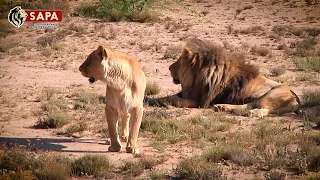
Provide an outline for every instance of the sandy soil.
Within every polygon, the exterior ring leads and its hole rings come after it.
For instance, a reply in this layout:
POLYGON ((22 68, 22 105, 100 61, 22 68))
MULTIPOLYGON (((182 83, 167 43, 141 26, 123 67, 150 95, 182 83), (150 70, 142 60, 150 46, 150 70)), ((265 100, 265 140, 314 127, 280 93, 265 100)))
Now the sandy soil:
MULTIPOLYGON (((158 23, 141 23, 121 22, 113 23, 100 21, 96 19, 73 17, 66 17, 63 22, 59 23, 60 29, 70 29, 70 25, 74 24, 82 28, 84 32, 78 36, 74 31, 63 39, 58 41, 58 50, 51 50, 51 57, 43 55, 44 48, 39 46, 36 42, 39 37, 56 33, 58 29, 52 32, 46 32, 42 29, 27 29, 30 24, 26 23, 13 34, 3 39, 1 43, 18 42, 15 47, 6 52, 0 54, 0 88, 3 93, 0 105, 0 141, 29 145, 36 149, 57 152, 76 157, 86 153, 100 153, 105 155, 115 162, 121 162, 121 160, 132 158, 132 155, 124 153, 111 153, 106 151, 108 146, 104 144, 107 139, 93 127, 97 119, 86 119, 92 128, 81 134, 79 138, 67 137, 63 135, 57 135, 58 129, 36 129, 32 127, 42 117, 41 106, 46 100, 43 94, 45 88, 55 88, 58 92, 55 96, 66 99, 68 112, 74 117, 75 121, 81 119, 74 108, 74 93, 83 90, 104 94, 104 86, 100 81, 90 86, 87 79, 78 72, 78 68, 88 54, 101 44, 128 54, 140 60, 148 80, 157 82, 161 87, 160 96, 178 92, 181 87, 172 83, 168 67, 175 60, 171 58, 165 59, 163 57, 167 50, 173 47, 180 47, 184 45, 184 39, 194 36, 200 38, 210 40, 225 46, 230 49, 240 50, 246 53, 249 62, 260 66, 263 74, 270 75, 270 69, 281 65, 287 71, 278 79, 292 86, 294 90, 300 97, 304 89, 314 89, 320 87, 320 81, 294 81, 301 73, 297 71, 291 56, 287 56, 283 50, 277 50, 278 45, 283 44, 289 45, 302 39, 293 35, 282 36, 278 39, 270 37, 273 27, 279 25, 291 25, 298 28, 315 27, 320 27, 320 5, 306 6, 305 1, 276 1, 275 4, 267 0, 256 1, 250 0, 230 0, 220 3, 208 0, 197 3, 193 1, 164 1, 152 8, 161 15, 158 23), (254 34, 228 33, 228 26, 235 30, 241 30, 252 26, 261 26, 264 30, 254 34), (272 55, 264 56, 253 55, 249 50, 255 45, 262 46, 271 49, 272 55), (236 10, 251 4, 253 9, 243 10, 240 14, 236 14, 236 10)), ((202 149, 187 142, 170 145, 163 152, 159 152, 150 146, 154 139, 147 137, 139 137, 140 150, 147 155, 154 156, 166 156, 168 160, 155 168, 164 172, 171 173, 173 169, 182 158, 202 153, 202 149)), ((240 179, 263 179, 263 172, 255 172, 248 168, 234 169, 230 166, 225 166, 224 171, 229 178, 240 179)), ((293 114, 287 114, 282 116, 270 116, 276 121, 280 119, 285 120, 293 126, 301 126, 301 121, 293 114)), ((258 119, 238 116, 226 115, 244 120, 241 128, 253 126, 258 119)), ((203 113, 198 109, 189 109, 187 115, 182 117, 203 113)), ((100 123, 107 124, 103 119, 103 109, 99 109, 100 123)), ((73 7, 78 6, 82 1, 71 2, 73 7)), ((320 79, 319 73, 314 73, 315 79, 320 79)), ((151 111, 153 107, 146 107, 144 111, 151 111)), ((149 172, 145 172, 141 177, 147 176, 149 172)))

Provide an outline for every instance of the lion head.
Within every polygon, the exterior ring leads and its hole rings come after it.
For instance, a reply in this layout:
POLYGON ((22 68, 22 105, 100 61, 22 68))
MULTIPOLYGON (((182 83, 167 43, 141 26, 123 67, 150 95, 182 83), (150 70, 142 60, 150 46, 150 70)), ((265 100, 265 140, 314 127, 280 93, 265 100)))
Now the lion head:
POLYGON ((259 71, 255 66, 245 63, 244 58, 241 58, 236 54, 226 51, 220 46, 205 40, 195 39, 189 39, 186 44, 186 45, 177 61, 172 64, 169 68, 174 84, 181 84, 182 90, 182 97, 193 99, 199 102, 201 107, 207 107, 212 104, 219 103, 237 103, 237 101, 244 101, 241 98, 241 91, 247 82, 258 75, 259 71))
POLYGON ((106 63, 103 62, 107 59, 107 53, 105 49, 101 46, 99 46, 96 50, 91 53, 79 68, 79 70, 82 74, 84 77, 88 77, 90 83, 93 83, 98 80, 102 80, 105 76, 106 70, 106 63))

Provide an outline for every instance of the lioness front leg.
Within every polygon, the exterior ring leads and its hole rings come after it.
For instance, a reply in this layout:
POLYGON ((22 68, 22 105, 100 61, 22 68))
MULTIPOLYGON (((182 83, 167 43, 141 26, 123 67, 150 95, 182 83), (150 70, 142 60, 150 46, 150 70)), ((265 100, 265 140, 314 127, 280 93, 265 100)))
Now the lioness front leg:
POLYGON ((126 152, 128 153, 139 154, 139 150, 136 143, 137 141, 138 136, 143 114, 143 106, 139 106, 132 109, 130 115, 131 113, 130 122, 130 130, 127 144, 126 148, 126 152))
POLYGON ((129 125, 130 115, 129 113, 125 113, 122 118, 121 131, 121 141, 123 142, 127 142, 129 134, 129 125))
POLYGON ((118 118, 119 116, 118 111, 107 105, 106 105, 105 109, 108 126, 110 139, 111 139, 111 145, 108 149, 108 151, 113 152, 119 152, 121 149, 121 145, 118 134, 118 118))

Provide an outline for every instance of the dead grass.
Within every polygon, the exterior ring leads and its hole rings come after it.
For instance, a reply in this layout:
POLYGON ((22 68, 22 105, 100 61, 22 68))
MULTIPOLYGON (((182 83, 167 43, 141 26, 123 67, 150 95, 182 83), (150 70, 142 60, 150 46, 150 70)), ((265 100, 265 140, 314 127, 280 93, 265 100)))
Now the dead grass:
POLYGON ((76 133, 80 133, 80 135, 86 130, 88 130, 88 124, 84 122, 80 122, 78 123, 77 123, 67 127, 63 132, 59 132, 58 134, 62 134, 70 136, 73 136, 75 132, 76 133))
POLYGON ((167 48, 162 58, 163 59, 176 59, 180 54, 182 50, 181 46, 171 46, 167 47, 167 48))
POLYGON ((310 36, 316 37, 316 36, 320 34, 320 29, 318 28, 307 28, 297 27, 286 25, 277 25, 273 27, 274 34, 275 33, 281 36, 291 36, 289 35, 301 36, 305 33, 310 36))
POLYGON ((270 172, 265 174, 265 176, 264 176, 266 180, 285 180, 286 176, 287 175, 283 173, 278 171, 272 171, 270 172))
POLYGON ((171 18, 165 18, 164 23, 165 21, 164 28, 170 33, 171 33, 175 32, 179 30, 186 31, 188 31, 190 27, 190 25, 183 23, 181 20, 179 21, 172 20, 171 18))
POLYGON ((149 80, 146 85, 145 95, 156 95, 160 93, 161 89, 159 85, 154 81, 150 82, 149 80))
POLYGON ((286 69, 281 66, 277 66, 279 67, 276 67, 271 70, 271 74, 274 76, 279 76, 285 73, 286 71, 286 69))
POLYGON ((54 111, 63 110, 67 108, 67 102, 63 99, 51 99, 41 105, 41 109, 46 112, 52 112, 54 111))
POLYGON ((252 9, 254 7, 252 5, 248 5, 242 8, 240 8, 236 10, 236 14, 239 14, 243 11, 248 9, 252 9))
POLYGON ((56 156, 58 155, 53 156, 49 155, 41 156, 37 156, 33 153, 28 152, 24 149, 18 148, 11 149, 6 149, 0 152, 0 168, 2 172, 0 175, 0 179, 59 179, 64 180, 69 179, 70 169, 68 163, 70 161, 62 156, 56 156))
POLYGON ((109 172, 114 168, 113 166, 107 157, 103 155, 95 155, 87 154, 73 161, 70 166, 72 175, 79 176, 87 176, 94 175, 96 176, 101 173, 105 172, 109 172))
POLYGON ((136 177, 137 176, 141 175, 144 171, 145 169, 149 169, 149 170, 153 169, 156 165, 163 163, 166 159, 162 157, 158 158, 153 157, 149 156, 143 156, 137 160, 126 160, 120 169, 127 177, 128 178, 136 177))
POLYGON ((36 128, 46 129, 49 128, 60 128, 67 124, 71 121, 72 117, 67 114, 63 112, 59 111, 52 111, 54 112, 50 112, 44 117, 40 118, 38 122, 33 126, 36 128))
POLYGON ((317 42, 315 38, 311 37, 311 38, 309 37, 297 43, 296 44, 296 50, 295 55, 302 57, 315 56, 316 56, 320 55, 320 50, 315 48, 315 47, 317 44, 317 42))
POLYGON ((304 106, 309 106, 307 107, 314 106, 320 105, 320 91, 318 90, 308 90, 303 92, 303 96, 302 97, 304 102, 304 106))
POLYGON ((14 27, 6 20, 0 20, 0 38, 4 38, 8 36, 10 34, 14 34, 15 32, 14 27))
POLYGON ((304 71, 312 70, 318 72, 320 72, 320 57, 307 57, 305 58, 295 58, 294 61, 297 66, 299 70, 306 70, 304 71))
POLYGON ((175 170, 179 178, 185 179, 196 180, 200 180, 198 179, 205 180, 203 179, 210 180, 221 180, 226 178, 222 176, 222 171, 220 167, 217 164, 209 162, 207 160, 200 156, 193 156, 195 157, 187 158, 185 159, 180 162, 175 170))
POLYGON ((102 104, 105 100, 105 97, 93 92, 89 92, 82 90, 78 92, 73 94, 75 96, 78 98, 75 103, 74 107, 76 108, 74 109, 84 109, 89 111, 93 111, 97 109, 95 108, 100 108, 102 104))
POLYGON ((13 38, 0 38, 0 52, 4 52, 7 53, 12 49, 18 46, 20 43, 17 39, 13 38))
POLYGON ((254 35, 260 34, 265 32, 263 31, 265 31, 263 27, 258 25, 254 25, 256 26, 251 26, 243 29, 237 30, 240 32, 238 33, 245 34, 256 34, 254 35))
POLYGON ((262 47, 255 45, 251 50, 253 54, 261 56, 266 56, 271 54, 271 50, 265 47, 262 47))
POLYGON ((159 141, 166 141, 169 143, 175 143, 187 140, 196 141, 202 139, 210 141, 214 141, 215 137, 214 132, 224 132, 229 130, 234 122, 237 122, 234 120, 224 120, 229 118, 224 118, 219 116, 215 116, 210 118, 193 117, 188 119, 178 120, 167 115, 158 113, 160 112, 154 112, 152 113, 146 113, 142 122, 141 126, 141 130, 151 132, 155 138, 159 141))

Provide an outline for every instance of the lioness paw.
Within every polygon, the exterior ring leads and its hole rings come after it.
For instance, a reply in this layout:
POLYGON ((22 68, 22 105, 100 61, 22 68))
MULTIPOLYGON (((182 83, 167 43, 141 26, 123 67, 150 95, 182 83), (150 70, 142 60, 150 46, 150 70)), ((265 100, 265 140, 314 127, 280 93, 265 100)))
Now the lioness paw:
POLYGON ((126 153, 139 154, 140 152, 141 151, 137 148, 130 147, 126 147, 126 153))
POLYGON ((128 136, 121 136, 120 138, 122 142, 127 142, 128 138, 128 136))

